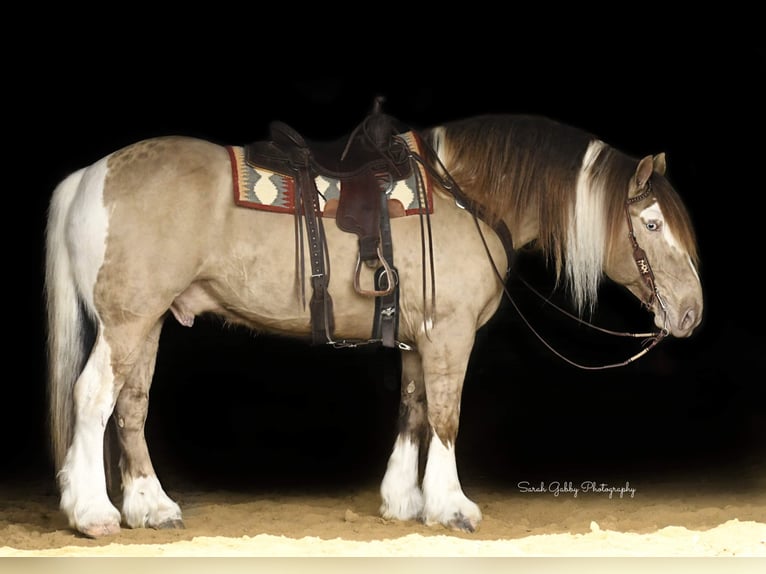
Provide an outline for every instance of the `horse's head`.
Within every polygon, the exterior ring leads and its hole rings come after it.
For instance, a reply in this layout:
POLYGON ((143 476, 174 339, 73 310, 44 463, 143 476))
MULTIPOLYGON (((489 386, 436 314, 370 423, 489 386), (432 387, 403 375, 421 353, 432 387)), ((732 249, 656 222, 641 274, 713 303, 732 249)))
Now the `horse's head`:
POLYGON ((678 195, 665 177, 665 155, 644 157, 638 164, 626 190, 620 221, 614 226, 605 271, 607 276, 626 287, 654 313, 656 326, 677 337, 688 337, 701 322, 703 309, 703 298, 701 284, 697 269, 697 250, 690 218, 678 195))

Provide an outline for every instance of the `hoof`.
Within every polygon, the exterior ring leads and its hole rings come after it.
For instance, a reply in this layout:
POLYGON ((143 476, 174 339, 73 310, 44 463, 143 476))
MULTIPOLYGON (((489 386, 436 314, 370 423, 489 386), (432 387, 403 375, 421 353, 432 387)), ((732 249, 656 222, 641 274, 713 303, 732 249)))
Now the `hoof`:
POLYGON ((478 527, 478 523, 474 524, 471 520, 460 513, 458 513, 448 522, 447 526, 453 530, 466 532, 470 533, 474 533, 478 527))
POLYGON ((158 525, 157 529, 186 529, 183 520, 179 519, 172 519, 163 522, 158 525))
POLYGON ((121 529, 119 524, 115 523, 104 523, 106 524, 101 524, 84 527, 79 528, 79 531, 85 536, 89 538, 96 539, 119 534, 121 529))

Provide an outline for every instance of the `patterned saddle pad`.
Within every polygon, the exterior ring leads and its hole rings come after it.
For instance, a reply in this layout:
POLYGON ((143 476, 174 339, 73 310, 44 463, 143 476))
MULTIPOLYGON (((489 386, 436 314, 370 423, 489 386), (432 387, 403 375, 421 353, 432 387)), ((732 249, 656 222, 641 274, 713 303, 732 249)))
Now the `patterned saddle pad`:
MULTIPOLYGON (((295 213, 296 185, 293 175, 280 173, 261 167, 252 165, 245 160, 244 148, 239 146, 226 146, 230 156, 233 175, 234 201, 236 205, 248 208, 288 214, 295 213)), ((430 175, 419 163, 418 168, 423 186, 419 199, 418 180, 414 172, 409 178, 396 182, 388 200, 390 217, 399 217, 427 212, 422 206, 426 207, 429 214, 433 212, 432 193, 430 175)), ((320 175, 315 178, 316 187, 319 192, 319 204, 323 217, 333 217, 340 197, 342 181, 320 175)), ((417 154, 421 154, 421 144, 417 135, 411 131, 399 135, 407 142, 411 150, 417 154)))

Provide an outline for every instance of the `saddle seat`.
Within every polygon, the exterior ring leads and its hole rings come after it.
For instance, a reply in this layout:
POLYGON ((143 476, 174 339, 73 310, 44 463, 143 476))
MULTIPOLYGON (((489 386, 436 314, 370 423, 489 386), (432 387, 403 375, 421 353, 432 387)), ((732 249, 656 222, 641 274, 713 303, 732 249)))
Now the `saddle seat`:
MULTIPOLYGON (((390 233, 388 197, 396 182, 410 177, 413 171, 409 149, 406 142, 395 136, 407 130, 398 130, 395 119, 381 112, 382 99, 377 97, 373 110, 347 137, 327 142, 309 141, 287 124, 276 120, 270 124, 270 141, 252 143, 245 147, 245 158, 250 164, 294 175, 301 208, 296 209, 296 217, 304 218, 307 226, 314 293, 312 300, 312 314, 314 326, 314 340, 331 340, 332 322, 332 306, 327 288, 329 259, 324 252, 324 234, 315 179, 322 176, 338 180, 340 190, 337 207, 327 205, 334 213, 336 224, 341 230, 357 235, 359 248, 358 262, 354 277, 354 288, 362 295, 377 297, 376 303, 394 318, 385 321, 394 325, 398 294, 390 233), (374 289, 361 288, 360 270, 363 263, 369 267, 383 266, 377 271, 374 289)), ((392 329, 387 328, 383 344, 393 346, 392 329)), ((327 208, 324 217, 330 216, 327 208)))
POLYGON ((407 147, 398 140, 392 140, 392 136, 396 133, 392 118, 379 112, 374 112, 348 136, 331 141, 309 141, 287 124, 279 121, 272 122, 270 126, 271 141, 276 145, 288 150, 294 148, 309 155, 312 168, 317 174, 337 179, 343 182, 350 180, 372 169, 390 169, 395 180, 407 178, 411 170, 407 155, 407 147))
POLYGON ((407 144, 395 136, 403 130, 397 130, 396 120, 380 111, 380 101, 376 100, 373 112, 346 137, 327 142, 309 141, 287 124, 276 120, 270 124, 270 140, 265 142, 253 142, 246 147, 246 160, 251 164, 289 173, 307 169, 311 177, 324 176, 338 180, 340 184, 340 193, 337 205, 330 204, 325 217, 334 215, 338 228, 358 235, 361 260, 371 266, 378 258, 381 209, 383 205, 397 215, 401 214, 401 206, 389 206, 388 201, 381 201, 381 194, 390 190, 395 182, 410 177, 412 170, 407 144))

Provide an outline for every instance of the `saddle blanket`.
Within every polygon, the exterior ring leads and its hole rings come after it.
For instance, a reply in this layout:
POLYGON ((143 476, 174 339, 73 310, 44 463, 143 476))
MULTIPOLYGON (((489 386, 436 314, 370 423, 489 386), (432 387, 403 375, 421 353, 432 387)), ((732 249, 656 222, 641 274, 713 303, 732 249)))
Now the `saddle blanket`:
MULTIPOLYGON (((245 159, 244 148, 239 146, 227 146, 230 157, 233 174, 234 200, 236 205, 248 208, 283 213, 295 213, 295 204, 296 184, 292 175, 279 173, 249 164, 245 159)), ((397 217, 422 213, 421 207, 425 202, 429 213, 433 213, 432 193, 430 176, 419 162, 417 166, 423 187, 418 198, 418 179, 413 171, 409 178, 396 182, 388 200, 390 217, 397 217)), ((340 197, 341 184, 339 180, 323 176, 316 176, 315 181, 319 196, 320 212, 325 217, 333 217, 340 197)), ((405 140, 412 151, 420 155, 421 145, 417 135, 413 132, 407 132, 399 135, 405 140)))

